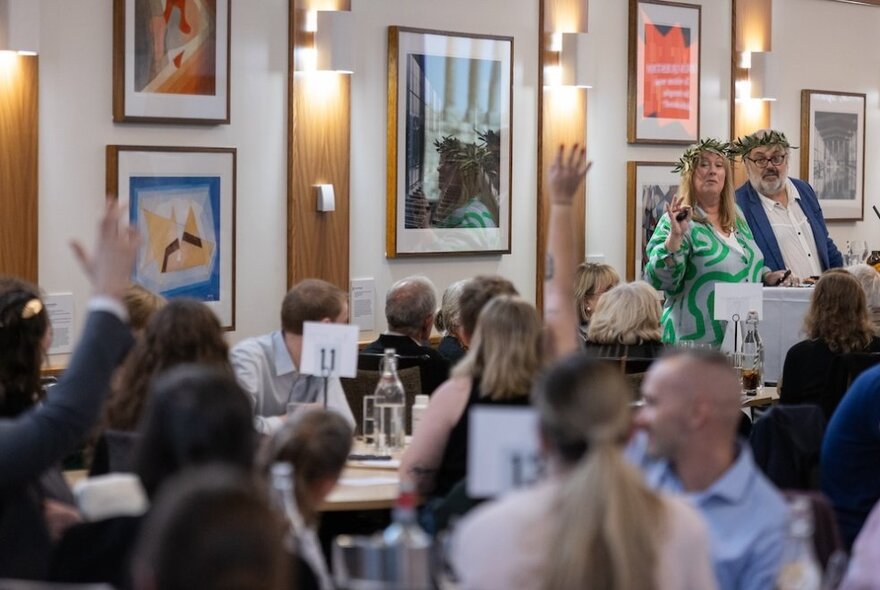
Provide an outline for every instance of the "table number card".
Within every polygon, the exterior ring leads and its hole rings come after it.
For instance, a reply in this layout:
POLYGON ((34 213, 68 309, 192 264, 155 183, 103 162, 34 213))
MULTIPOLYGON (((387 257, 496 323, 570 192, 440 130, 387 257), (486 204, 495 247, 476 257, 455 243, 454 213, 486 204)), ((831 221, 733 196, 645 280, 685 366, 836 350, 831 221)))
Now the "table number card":
POLYGON ((299 370, 302 374, 322 376, 355 377, 357 369, 358 335, 359 331, 357 325, 317 322, 304 322, 302 355, 299 370))

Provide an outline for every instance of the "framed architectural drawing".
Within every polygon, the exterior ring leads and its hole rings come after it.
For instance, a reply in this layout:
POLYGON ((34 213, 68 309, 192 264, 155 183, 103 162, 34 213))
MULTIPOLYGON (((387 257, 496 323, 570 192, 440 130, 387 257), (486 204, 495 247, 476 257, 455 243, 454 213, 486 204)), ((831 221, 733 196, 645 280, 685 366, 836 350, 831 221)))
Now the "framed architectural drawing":
POLYGON ((194 124, 210 124, 229 123, 230 0, 114 0, 113 29, 113 117, 115 122, 152 122, 194 124))
POLYGON ((386 256, 477 255, 511 253, 511 196, 512 72, 513 38, 390 27, 388 65, 387 202, 386 256))
POLYGON ((655 0, 630 0, 629 19, 628 129, 627 138, 629 143, 690 144, 699 140, 700 34, 701 6, 655 0))
POLYGON ((664 213, 666 203, 670 204, 677 193, 680 182, 680 174, 672 171, 676 164, 672 162, 654 162, 628 161, 627 166, 627 264, 626 281, 641 280, 647 260, 646 247, 658 222, 664 213))
POLYGON ((866 94, 813 90, 801 90, 801 178, 809 182, 816 192, 826 220, 862 220, 864 204, 865 131, 866 94))
POLYGON ((166 297, 186 296, 200 300, 214 310, 225 329, 235 330, 235 216, 236 194, 236 150, 232 148, 183 148, 109 145, 107 149, 107 193, 119 199, 121 205, 128 208, 130 225, 136 227, 142 238, 132 279, 143 286, 166 297))

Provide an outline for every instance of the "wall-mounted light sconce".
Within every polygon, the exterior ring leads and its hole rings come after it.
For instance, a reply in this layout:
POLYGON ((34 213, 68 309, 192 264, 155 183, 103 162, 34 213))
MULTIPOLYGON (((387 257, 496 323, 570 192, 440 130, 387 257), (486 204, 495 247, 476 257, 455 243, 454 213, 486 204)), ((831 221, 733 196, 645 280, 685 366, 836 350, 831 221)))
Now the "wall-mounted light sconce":
POLYGON ((353 30, 352 13, 348 11, 319 11, 306 11, 305 26, 305 32, 311 33, 313 44, 296 48, 297 57, 296 62, 298 72, 331 72, 352 74, 353 70, 353 59, 352 40, 353 30))
POLYGON ((334 186, 331 184, 318 184, 313 186, 316 192, 317 206, 317 212, 330 212, 335 211, 335 195, 334 186))
POLYGON ((40 2, 36 0, 0 0, 0 51, 15 51, 22 55, 35 55, 39 52, 40 2))
POLYGON ((771 52, 752 52, 744 51, 738 53, 738 67, 744 71, 745 75, 736 81, 735 85, 736 101, 749 100, 776 101, 775 78, 771 71, 773 60, 771 52))
POLYGON ((594 77, 594 69, 592 65, 595 60, 592 50, 592 40, 588 33, 570 33, 554 33, 550 36, 549 51, 556 56, 557 64, 545 66, 545 86, 554 86, 588 88, 592 88, 594 77))

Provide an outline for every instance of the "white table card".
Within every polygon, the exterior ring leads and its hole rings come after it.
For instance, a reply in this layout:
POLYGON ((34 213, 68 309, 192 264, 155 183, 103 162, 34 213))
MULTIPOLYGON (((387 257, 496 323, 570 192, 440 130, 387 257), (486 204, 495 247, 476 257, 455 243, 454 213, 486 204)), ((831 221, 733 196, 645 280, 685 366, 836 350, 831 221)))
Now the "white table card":
POLYGON ((357 325, 316 322, 305 322, 303 332, 303 344, 299 370, 302 374, 322 376, 355 377, 357 369, 358 339, 359 331, 357 325))
POLYGON ((469 418, 467 493, 474 498, 493 497, 535 481, 540 477, 543 467, 539 451, 537 411, 529 407, 498 407, 477 405, 471 408, 469 418))

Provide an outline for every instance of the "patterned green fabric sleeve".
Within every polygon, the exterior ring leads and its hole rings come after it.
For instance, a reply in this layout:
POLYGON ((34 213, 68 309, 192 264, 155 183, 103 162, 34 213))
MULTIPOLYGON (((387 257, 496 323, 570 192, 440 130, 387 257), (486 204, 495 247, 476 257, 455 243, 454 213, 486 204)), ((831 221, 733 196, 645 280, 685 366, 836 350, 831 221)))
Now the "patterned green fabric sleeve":
POLYGON ((648 257, 645 270, 645 278, 654 288, 665 292, 669 295, 679 294, 683 290, 686 265, 691 246, 689 237, 686 233, 682 239, 682 245, 676 253, 670 253, 666 247, 665 242, 671 230, 669 215, 663 215, 659 221, 651 238, 646 248, 648 257))

